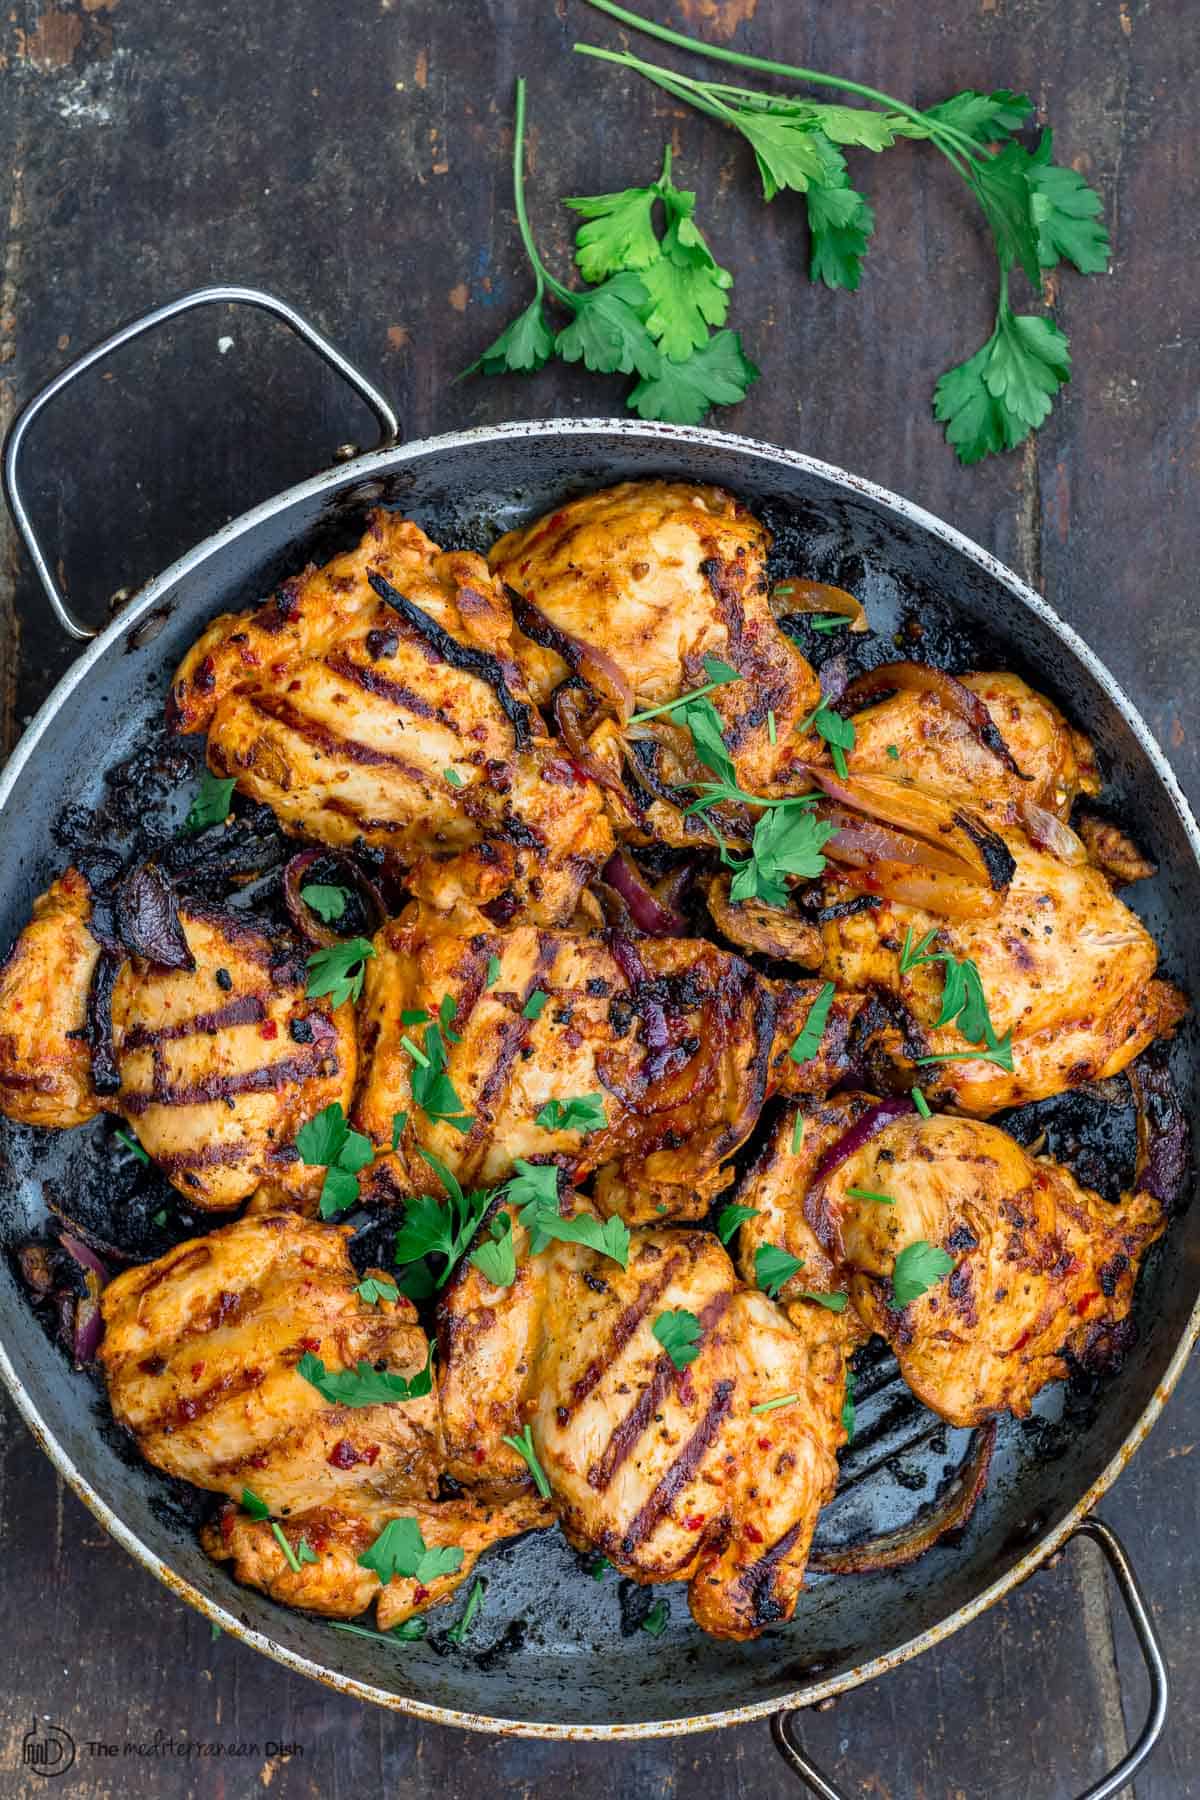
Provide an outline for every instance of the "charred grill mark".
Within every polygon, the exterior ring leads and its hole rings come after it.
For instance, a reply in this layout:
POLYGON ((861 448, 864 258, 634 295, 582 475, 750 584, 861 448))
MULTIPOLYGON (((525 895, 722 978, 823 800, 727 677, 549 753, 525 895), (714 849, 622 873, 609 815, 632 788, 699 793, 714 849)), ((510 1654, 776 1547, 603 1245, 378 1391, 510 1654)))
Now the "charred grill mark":
MULTIPOLYGON (((766 1098, 778 1013, 774 997, 764 983, 758 981, 750 971, 743 969, 743 993, 748 985, 752 1001, 754 1051, 746 1073, 742 1107, 736 1118, 729 1123, 713 1145, 712 1155, 722 1157, 742 1143, 759 1117, 766 1098)), ((731 1019, 731 1028, 736 1030, 736 1023, 731 1019)))
MULTIPOLYGON (((601 1457, 588 1469, 588 1485, 599 1492, 604 1490, 654 1418, 672 1385, 680 1387, 683 1381, 691 1380, 692 1366, 678 1372, 670 1357, 664 1354, 657 1359, 651 1380, 641 1393, 636 1403, 614 1429, 601 1457)), ((708 1334, 715 1328, 727 1309, 730 1295, 723 1292, 714 1297, 700 1313, 701 1337, 698 1344, 702 1352, 708 1334)), ((663 1290, 659 1285, 647 1304, 651 1304, 663 1290)), ((674 1268, 678 1259, 672 1259, 668 1272, 674 1268)), ((577 1391, 572 1399, 580 1398, 577 1391)), ((615 1354, 607 1360, 615 1361, 615 1354)))
POLYGON ((434 706, 412 688, 387 676, 373 667, 359 664, 343 651, 337 650, 325 656, 325 666, 344 679, 365 691, 421 718, 434 720, 456 735, 460 735, 460 727, 442 708, 434 706))
POLYGON ((702 1420, 633 1520, 621 1543, 622 1554, 630 1557, 655 1529, 661 1517, 691 1480, 731 1408, 736 1383, 732 1378, 715 1383, 712 1397, 702 1420))
POLYGON ((221 1008, 158 1028, 135 1025, 122 1037, 120 1048, 122 1053, 150 1047, 163 1042, 180 1040, 193 1035, 211 1035, 222 1029, 244 1024, 262 1022, 268 1014, 261 996, 251 994, 242 996, 221 1008))
MULTIPOLYGON (((227 944, 236 948, 249 960, 271 969, 276 980, 275 969, 295 947, 285 939, 272 939, 247 916, 215 906, 209 906, 190 898, 182 911, 184 922, 194 920, 207 924, 224 938, 227 944)), ((289 985, 303 985, 304 977, 302 973, 294 979, 289 976, 289 985)))
POLYGON ((534 1022, 523 1017, 523 1009, 534 992, 547 983, 558 954, 558 945, 551 935, 538 932, 538 953, 524 993, 520 997, 522 1014, 497 1032, 500 1042, 493 1065, 479 1087, 474 1104, 474 1122, 466 1140, 465 1148, 473 1167, 478 1166, 489 1134, 494 1105, 510 1078, 517 1057, 529 1038, 534 1022))
POLYGON ((146 1419, 137 1421, 135 1427, 139 1437, 152 1437, 159 1434, 168 1436, 206 1417, 224 1403, 250 1393, 262 1386, 266 1378, 266 1370, 250 1366, 229 1369, 208 1387, 195 1394, 173 1401, 171 1405, 146 1419))
POLYGON ((251 1155, 252 1147, 247 1141, 222 1144, 210 1143, 191 1152, 160 1152, 155 1154, 154 1161, 157 1166, 169 1174, 215 1167, 234 1167, 251 1155))
POLYGON ((754 1625, 761 1627, 787 1616, 788 1606, 774 1596, 773 1585, 778 1566, 791 1551, 800 1533, 802 1521, 797 1521, 740 1579, 736 1585, 738 1590, 749 1601, 754 1625))
POLYGON ((683 1266, 683 1256, 676 1254, 669 1258, 651 1279, 641 1284, 634 1300, 620 1312, 605 1347, 594 1356, 584 1373, 573 1385, 567 1416, 591 1394, 608 1366, 615 1362, 637 1329, 649 1308, 661 1295, 669 1283, 683 1266))
POLYGON ((246 1093, 271 1092, 287 1086, 296 1085, 317 1075, 330 1072, 331 1049, 322 1044, 305 1056, 285 1059, 252 1069, 224 1075, 214 1073, 194 1083, 174 1086, 157 1075, 151 1092, 127 1091, 121 1094, 121 1110, 131 1117, 141 1116, 153 1105, 176 1106, 200 1105, 246 1093))
POLYGON ((404 619, 446 663, 483 681, 493 690, 500 706, 513 728, 515 746, 519 751, 530 748, 532 741, 532 727, 529 708, 512 694, 505 679, 501 665, 494 656, 459 642, 416 603, 402 594, 376 570, 369 570, 367 578, 374 592, 404 619))
POLYGON ((335 761, 340 758, 362 767, 383 767, 395 769, 418 786, 426 786, 428 773, 402 757, 340 734, 307 717, 286 700, 261 693, 250 696, 249 704, 255 712, 282 727, 335 761))

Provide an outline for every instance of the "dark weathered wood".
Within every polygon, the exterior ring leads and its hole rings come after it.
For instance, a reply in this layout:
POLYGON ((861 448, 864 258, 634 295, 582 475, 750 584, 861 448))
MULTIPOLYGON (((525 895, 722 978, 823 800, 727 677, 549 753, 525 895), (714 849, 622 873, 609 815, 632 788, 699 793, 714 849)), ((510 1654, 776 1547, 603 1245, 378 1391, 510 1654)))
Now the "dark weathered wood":
MULTIPOLYGON (((1058 315, 1075 342, 1076 376, 1036 445, 972 471, 957 466, 927 412, 934 377, 977 347, 990 328, 988 253, 948 172, 920 145, 857 161, 880 225, 860 294, 811 290, 797 202, 759 203, 749 154, 716 125, 676 111, 662 95, 569 56, 575 37, 615 45, 621 34, 576 0, 342 0, 193 7, 146 0, 17 0, 0 25, 0 421, 72 352, 128 314, 213 277, 262 282, 304 306, 395 395, 410 435, 505 418, 621 410, 624 384, 559 368, 535 378, 450 384, 530 291, 512 219, 507 162, 512 75, 530 76, 530 200, 543 251, 566 272, 571 226, 556 197, 646 180, 669 136, 718 255, 737 275, 733 316, 766 376, 723 425, 824 456, 920 499, 1020 568, 1080 627, 1140 703, 1194 796, 1200 788, 1193 720, 1200 642, 1191 596, 1200 538, 1188 483, 1197 468, 1197 142, 1191 117, 1199 38, 1191 12, 1135 0, 992 0, 950 9, 897 0, 803 9, 780 0, 679 0, 674 20, 731 37, 740 47, 840 70, 925 101, 966 85, 1028 87, 1055 123, 1061 150, 1105 190, 1118 250, 1109 280, 1062 279, 1058 315)), ((9 1651, 0 1710, 0 1786, 23 1796, 46 1785, 16 1772, 30 1713, 48 1714, 76 1735, 300 1740, 304 1755, 200 1769, 183 1761, 83 1765, 79 1789, 97 1794, 430 1793, 789 1795, 765 1728, 607 1748, 469 1738, 356 1706, 220 1640, 115 1550, 6 1413, 0 1448, 0 1632, 9 1651)), ((31 473, 41 521, 78 606, 98 617, 111 591, 146 577, 224 518, 326 461, 333 446, 369 429, 356 406, 283 335, 258 319, 222 315, 194 320, 98 376, 39 431, 31 473)), ((1101 1570, 1080 1550, 936 1653, 805 1722, 804 1738, 852 1794, 1069 1797, 1119 1746, 1141 1717, 1135 1651, 1119 1622, 1113 1634, 1101 1570)), ((1200 1394, 1194 1374, 1104 1510, 1126 1535, 1154 1602, 1171 1661, 1176 1699, 1167 1741, 1137 1787, 1142 1800, 1200 1795, 1194 1720, 1200 1710, 1195 1483, 1191 1463, 1200 1394)), ((6 742, 70 660, 0 522, 0 732, 6 742)))

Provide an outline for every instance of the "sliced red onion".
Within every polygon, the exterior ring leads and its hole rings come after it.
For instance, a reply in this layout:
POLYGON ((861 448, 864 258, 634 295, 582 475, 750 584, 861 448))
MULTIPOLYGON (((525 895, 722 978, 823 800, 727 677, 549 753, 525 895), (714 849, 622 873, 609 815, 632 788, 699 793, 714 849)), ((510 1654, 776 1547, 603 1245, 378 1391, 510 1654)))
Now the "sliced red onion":
POLYGON ((789 578, 775 585, 771 592, 769 603, 773 616, 778 619, 797 614, 832 614, 849 619, 851 632, 864 633, 869 630, 869 623, 862 603, 847 591, 830 585, 802 578, 789 578))
POLYGON ((1071 866, 1077 866, 1089 861, 1089 853, 1084 843, 1072 828, 1051 812, 1027 800, 1022 800, 1017 809, 1027 834, 1035 847, 1047 851, 1057 859, 1071 866))
POLYGON ((618 850, 612 855, 602 871, 603 879, 622 896, 637 927, 650 936, 680 936, 686 933, 686 921, 677 908, 663 904, 648 887, 640 873, 623 851, 618 850))
POLYGON ((103 1326, 100 1304, 100 1295, 109 1278, 109 1271, 97 1255, 83 1242, 67 1233, 59 1233, 62 1247, 84 1271, 86 1294, 74 1301, 69 1338, 76 1367, 82 1367, 93 1361, 100 1342, 103 1326))
POLYGON ((810 1184, 810 1192, 814 1191, 834 1173, 842 1164, 855 1154, 891 1123, 916 1111, 914 1102, 907 1096, 890 1096, 879 1101, 867 1109, 825 1153, 817 1165, 810 1184))
POLYGON ((933 694, 941 706, 963 720, 980 743, 999 759, 1008 771, 1022 781, 1033 779, 1020 770, 983 700, 954 676, 920 663, 899 661, 879 666, 854 678, 838 697, 838 710, 853 711, 883 693, 903 691, 933 694))
POLYGON ((86 1244, 79 1239, 65 1232, 60 1232, 60 1242, 64 1250, 86 1271, 94 1275, 103 1287, 109 1279, 109 1270, 97 1254, 86 1244))
POLYGON ((540 646, 551 650, 598 695, 609 702, 619 722, 623 723, 633 711, 633 693, 631 685, 615 661, 597 645, 568 632, 551 620, 534 602, 514 588, 506 586, 507 592, 516 622, 524 634, 540 646))
POLYGON ((179 899, 169 878, 156 862, 147 862, 128 872, 117 889, 115 899, 116 934, 119 941, 127 950, 149 962, 168 969, 194 971, 195 965, 179 915, 179 899))
POLYGON ((367 920, 368 934, 378 930, 387 917, 387 909, 381 893, 353 860, 325 849, 309 849, 290 859, 283 872, 283 894, 289 916, 298 933, 308 942, 321 947, 328 947, 342 941, 341 934, 321 921, 302 898, 301 890, 308 872, 317 861, 334 865, 341 885, 356 893, 362 903, 367 920))
POLYGON ((973 1433, 967 1456, 930 1507, 919 1512, 915 1519, 898 1529, 837 1550, 810 1550, 807 1567, 822 1573, 845 1574, 873 1573, 904 1566, 916 1560, 948 1533, 960 1530, 967 1524, 986 1487, 998 1426, 993 1418, 973 1433))
POLYGON ((588 702, 588 693, 578 678, 573 682, 565 682, 556 690, 550 704, 557 728, 572 762, 581 774, 613 794, 635 819, 641 816, 641 811, 618 776, 601 757, 594 754, 589 744, 583 709, 588 702))

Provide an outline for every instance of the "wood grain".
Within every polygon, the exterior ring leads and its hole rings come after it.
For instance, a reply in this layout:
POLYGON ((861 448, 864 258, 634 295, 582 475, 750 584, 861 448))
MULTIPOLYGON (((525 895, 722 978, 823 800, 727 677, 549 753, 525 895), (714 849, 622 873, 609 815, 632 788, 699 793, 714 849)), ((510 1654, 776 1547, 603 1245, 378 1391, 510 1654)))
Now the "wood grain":
MULTIPOLYGON (((961 470, 927 410, 936 373, 975 350, 990 329, 988 251, 951 177, 917 144, 857 164, 880 223, 859 294, 810 289, 797 202, 759 203, 748 152, 713 123, 680 113, 661 95, 569 55, 576 37, 614 46, 622 34, 576 0, 286 0, 187 7, 174 0, 16 0, 0 25, 0 420, 68 357, 125 316, 214 277, 261 282, 308 309, 395 396, 409 436, 508 418, 621 411, 624 384, 572 371, 451 385, 530 292, 511 213, 508 123, 514 74, 530 76, 530 203, 545 255, 566 274, 571 223, 556 197, 647 180, 668 137, 719 258, 737 274, 732 318, 766 375, 728 427, 816 453, 915 497, 1020 568, 1083 632, 1140 704, 1194 799, 1200 791, 1194 698, 1200 678, 1200 628, 1191 594, 1200 544, 1193 490, 1200 457, 1195 280, 1200 152, 1191 114, 1200 44, 1194 12, 1135 0, 987 0, 939 9, 915 0, 860 0, 804 9, 782 0, 681 0, 673 18, 755 52, 837 69, 924 102, 966 85, 1027 87, 1056 126, 1059 150, 1103 189, 1117 244, 1111 277, 1056 283, 1058 318, 1073 337, 1077 371, 1051 422, 1023 453, 961 470)), ((93 1794, 248 1795, 555 1793, 782 1797, 795 1792, 762 1728, 609 1748, 471 1738, 360 1707, 283 1673, 192 1617, 106 1540, 6 1410, 0 1442, 0 1630, 8 1650, 0 1716, 0 1792, 42 1795, 47 1783, 19 1773, 20 1741, 35 1711, 75 1734, 300 1740, 304 1753, 198 1767, 180 1759, 86 1765, 64 1785, 93 1794)), ((333 446, 368 429, 356 405, 279 332, 255 317, 195 318, 96 377, 37 431, 29 477, 40 524, 78 608, 99 619, 113 590, 145 578, 227 517, 327 461, 333 446)), ((1080 1550, 926 1659, 806 1720, 804 1738, 853 1795, 1050 1799, 1071 1796, 1137 1728, 1143 1703, 1132 1642, 1111 1613, 1100 1567, 1080 1550)), ((1140 1800, 1199 1796, 1200 1635, 1192 1599, 1200 1570, 1192 1447, 1200 1433, 1200 1383, 1194 1373, 1105 1507, 1141 1567, 1168 1649, 1176 1692, 1167 1740, 1136 1787, 1140 1800)), ((0 744, 28 717, 74 653, 54 632, 6 525, 0 523, 0 744)))

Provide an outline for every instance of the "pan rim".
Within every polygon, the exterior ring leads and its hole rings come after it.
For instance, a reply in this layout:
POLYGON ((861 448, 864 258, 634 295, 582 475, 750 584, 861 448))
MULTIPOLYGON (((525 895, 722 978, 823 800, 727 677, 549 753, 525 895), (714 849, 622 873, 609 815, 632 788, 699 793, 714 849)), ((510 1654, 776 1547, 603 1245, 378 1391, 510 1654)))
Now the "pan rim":
MULTIPOLYGON (((323 492, 339 490, 435 453, 466 451, 483 444, 540 436, 578 438, 601 434, 661 445, 695 446, 804 472, 873 502, 977 565, 1047 627, 1098 684, 1129 726, 1183 829, 1200 885, 1200 830, 1170 765, 1137 708, 1090 646, 1033 588, 983 547, 935 515, 881 485, 808 455, 728 432, 610 418, 534 420, 476 427, 376 450, 308 478, 266 499, 204 539, 148 582, 62 675, 20 739, 0 777, 0 816, 52 719, 101 657, 180 582, 221 550, 290 506, 323 492)), ((1030 1576, 1061 1547, 1129 1463, 1163 1410, 1200 1335, 1199 1297, 1153 1395, 1108 1464, 1074 1505, 1007 1571, 926 1631, 829 1679, 811 1683, 786 1695, 681 1718, 593 1724, 511 1719, 472 1713, 400 1695, 318 1664, 239 1619, 173 1570, 121 1520, 54 1438, 28 1392, 0 1336, 0 1376, 36 1442, 102 1526, 130 1556, 185 1602, 231 1635, 285 1667, 348 1695, 423 1719, 477 1732, 533 1738, 608 1741, 680 1735, 745 1723, 848 1692, 946 1640, 1030 1576)))

